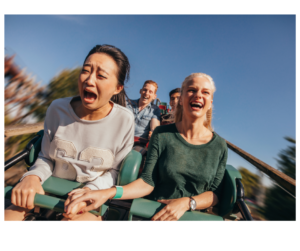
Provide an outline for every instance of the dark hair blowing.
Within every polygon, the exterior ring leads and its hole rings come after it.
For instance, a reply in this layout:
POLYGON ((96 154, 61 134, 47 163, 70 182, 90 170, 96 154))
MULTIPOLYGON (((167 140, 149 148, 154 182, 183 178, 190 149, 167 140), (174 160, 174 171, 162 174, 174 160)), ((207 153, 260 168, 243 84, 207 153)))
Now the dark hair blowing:
POLYGON ((175 93, 181 93, 181 89, 180 88, 176 88, 176 89, 171 90, 169 94, 170 99, 171 98, 171 94, 172 95, 175 93))
MULTIPOLYGON (((124 86, 127 81, 129 80, 130 70, 130 64, 128 59, 126 55, 119 49, 114 46, 105 44, 103 45, 97 45, 89 52, 84 61, 85 62, 89 56, 95 53, 104 53, 112 57, 116 63, 118 67, 117 76, 119 86, 120 85, 124 86)), ((118 94, 112 96, 111 101, 122 106, 126 107, 126 97, 128 98, 126 94, 124 87, 123 90, 118 94)))

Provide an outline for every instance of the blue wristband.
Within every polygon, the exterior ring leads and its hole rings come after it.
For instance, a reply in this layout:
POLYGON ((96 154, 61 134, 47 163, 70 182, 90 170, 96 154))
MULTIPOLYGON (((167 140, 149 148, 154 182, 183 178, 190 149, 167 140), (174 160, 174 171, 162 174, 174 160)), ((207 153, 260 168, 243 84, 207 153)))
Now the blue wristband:
POLYGON ((118 199, 122 197, 123 193, 123 187, 121 186, 115 186, 116 188, 116 195, 112 198, 114 199, 118 199))

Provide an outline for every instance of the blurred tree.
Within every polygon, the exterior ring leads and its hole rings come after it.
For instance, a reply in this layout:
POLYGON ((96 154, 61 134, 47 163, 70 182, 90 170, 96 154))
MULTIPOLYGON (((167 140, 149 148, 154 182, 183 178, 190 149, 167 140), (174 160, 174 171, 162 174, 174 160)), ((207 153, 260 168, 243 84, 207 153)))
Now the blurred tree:
POLYGON ((279 155, 279 159, 277 159, 278 165, 278 169, 282 171, 284 173, 294 179, 296 179, 295 169, 296 163, 296 157, 295 159, 296 153, 296 146, 295 148, 296 140, 289 137, 285 137, 286 140, 295 145, 292 146, 288 146, 288 148, 282 151, 279 155))
POLYGON ((261 185, 261 181, 260 176, 257 175, 251 172, 247 169, 243 167, 240 167, 239 170, 242 176, 242 180, 241 181, 244 187, 245 195, 245 196, 252 199, 256 199, 257 192, 259 189, 261 185))
MULTIPOLYGON (((5 55, 5 65, 4 69, 5 83, 5 126, 11 125, 24 122, 25 119, 29 118, 32 113, 28 108, 32 103, 38 102, 40 94, 44 91, 44 87, 40 87, 38 83, 26 73, 24 69, 22 71, 14 62, 14 56, 9 57, 5 55)), ((21 135, 23 136, 11 137, 5 137, 5 159, 10 158, 23 148, 25 147, 27 138, 31 135, 21 135)))
MULTIPOLYGON (((34 78, 31 78, 25 71, 25 69, 21 70, 14 62, 14 56, 10 57, 6 56, 5 61, 5 126, 23 123, 29 118, 41 121, 45 118, 46 110, 53 100, 64 97, 74 96, 78 94, 77 82, 80 71, 80 68, 70 69, 64 70, 51 80, 48 86, 40 87, 38 83, 35 83, 34 78)), ((9 159, 26 146, 28 139, 32 137, 32 134, 28 135, 24 135, 5 138, 5 159, 9 159)))
MULTIPOLYGON (((60 98, 78 95, 78 89, 77 84, 80 68, 64 70, 51 80, 48 86, 41 87, 33 81, 35 80, 27 76, 25 70, 21 70, 13 62, 14 57, 5 57, 5 126, 22 123, 26 123, 26 119, 30 118, 34 119, 38 122, 43 120, 46 114, 46 110, 53 100, 60 98)), ((10 137, 5 138, 5 160, 9 159, 21 150, 23 150, 34 134, 23 135, 10 137)), ((5 185, 14 185, 21 177, 26 170, 26 166, 22 161, 5 172, 5 185)))
POLYGON ((44 91, 44 87, 39 87, 39 83, 35 83, 35 80, 25 73, 25 69, 21 70, 18 66, 13 63, 14 56, 10 57, 5 57, 5 116, 9 116, 10 118, 9 124, 23 123, 21 122, 32 113, 32 111, 28 111, 28 107, 34 102, 38 102, 40 94, 44 91))
POLYGON ((68 69, 64 70, 51 80, 51 81, 40 97, 41 100, 34 103, 30 106, 30 110, 34 110, 34 116, 41 122, 45 117, 47 109, 53 100, 61 98, 79 95, 77 86, 79 74, 80 74, 81 68, 76 68, 72 70, 68 69))
MULTIPOLYGON (((273 186, 268 188, 266 192, 265 206, 263 212, 265 216, 268 220, 296 220, 296 204, 295 199, 281 188, 277 186, 273 186)), ((294 145, 287 148, 279 153, 279 159, 277 159, 278 163, 278 167, 282 172, 295 179, 296 157, 296 148, 295 146, 296 142, 294 139, 287 137, 284 138, 294 145)))

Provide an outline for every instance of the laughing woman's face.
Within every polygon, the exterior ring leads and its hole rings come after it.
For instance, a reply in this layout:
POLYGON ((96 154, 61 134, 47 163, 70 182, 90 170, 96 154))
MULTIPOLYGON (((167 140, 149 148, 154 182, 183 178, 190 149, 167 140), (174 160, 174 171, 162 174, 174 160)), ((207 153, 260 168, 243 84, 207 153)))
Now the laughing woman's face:
POLYGON ((79 93, 84 107, 89 110, 95 110, 100 109, 106 105, 107 105, 112 96, 119 93, 123 88, 124 86, 118 85, 118 81, 117 77, 118 67, 116 63, 113 58, 106 54, 102 53, 94 53, 88 57, 83 66, 79 77, 78 82, 79 93))
POLYGON ((207 111, 211 108, 213 100, 213 94, 212 85, 206 77, 197 77, 192 79, 184 86, 182 94, 180 99, 180 103, 183 107, 183 113, 187 116, 196 119, 205 116, 207 111))

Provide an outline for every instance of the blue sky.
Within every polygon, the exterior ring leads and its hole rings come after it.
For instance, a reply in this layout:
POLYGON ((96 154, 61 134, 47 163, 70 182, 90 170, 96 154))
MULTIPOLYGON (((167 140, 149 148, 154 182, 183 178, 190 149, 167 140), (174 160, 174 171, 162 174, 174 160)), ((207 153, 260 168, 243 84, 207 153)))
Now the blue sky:
MULTIPOLYGON (((170 90, 180 86, 184 78, 193 72, 203 72, 212 76, 216 84, 217 90, 214 97, 214 115, 213 124, 216 132, 229 141, 270 165, 276 168, 276 157, 280 151, 289 145, 283 136, 295 137, 296 110, 295 105, 295 15, 161 15, 121 15, 55 16, 5 15, 5 53, 10 55, 15 53, 17 63, 44 84, 48 84, 51 79, 63 69, 81 66, 89 50, 96 44, 111 44, 120 48, 128 57, 131 64, 131 76, 126 90, 130 98, 138 98, 138 92, 145 80, 151 79, 159 83, 158 96, 162 101, 169 101, 168 94, 170 90)), ((230 153, 228 163, 237 167, 243 166, 256 173, 253 167, 234 153, 230 153)))

